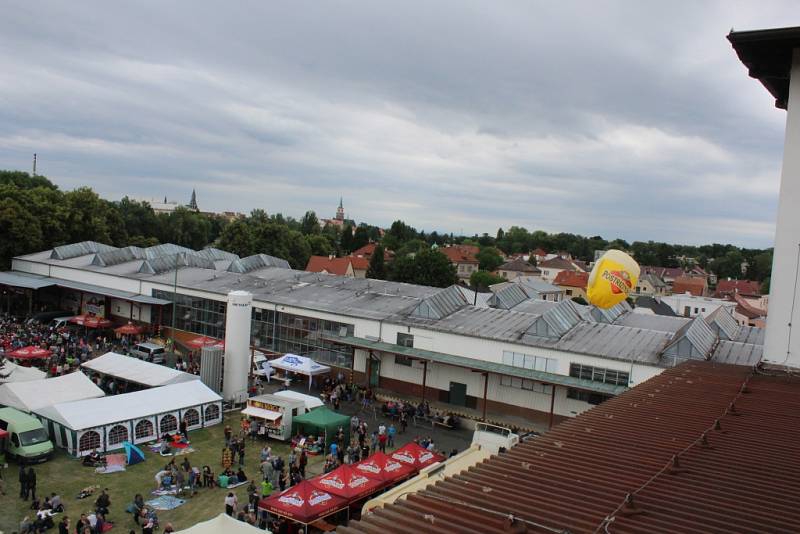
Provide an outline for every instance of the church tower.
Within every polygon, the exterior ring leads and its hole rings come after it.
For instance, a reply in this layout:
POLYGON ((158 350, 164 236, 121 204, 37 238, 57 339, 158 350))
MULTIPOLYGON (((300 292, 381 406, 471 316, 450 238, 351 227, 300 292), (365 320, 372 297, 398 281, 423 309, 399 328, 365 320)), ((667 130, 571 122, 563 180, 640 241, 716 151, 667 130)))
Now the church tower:
POLYGON ((336 214, 335 219, 339 221, 344 221, 345 217, 343 206, 342 198, 340 196, 340 202, 338 207, 336 211, 336 214))
POLYGON ((190 201, 187 207, 190 209, 194 211, 199 211, 199 209, 197 205, 196 196, 196 191, 193 189, 190 201))

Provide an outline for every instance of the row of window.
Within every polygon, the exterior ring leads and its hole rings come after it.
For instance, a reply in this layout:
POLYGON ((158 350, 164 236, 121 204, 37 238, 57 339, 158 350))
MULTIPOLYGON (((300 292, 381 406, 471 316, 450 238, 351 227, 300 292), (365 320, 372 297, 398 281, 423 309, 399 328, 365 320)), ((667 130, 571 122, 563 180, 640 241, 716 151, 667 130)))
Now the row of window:
POLYGON ((582 401, 594 405, 599 404, 612 397, 599 393, 591 392, 569 388, 567 391, 567 397, 571 399, 582 401))
POLYGON ((553 373, 557 373, 558 367, 558 360, 554 358, 548 358, 509 351, 503 351, 503 364, 533 370, 553 373))
POLYGON ((549 395, 552 394, 552 386, 531 380, 516 377, 500 376, 500 385, 508 387, 512 387, 535 392, 549 395))
POLYGON ((602 368, 576 363, 570 363, 570 376, 572 377, 599 382, 615 385, 628 386, 629 382, 629 373, 627 372, 602 368))

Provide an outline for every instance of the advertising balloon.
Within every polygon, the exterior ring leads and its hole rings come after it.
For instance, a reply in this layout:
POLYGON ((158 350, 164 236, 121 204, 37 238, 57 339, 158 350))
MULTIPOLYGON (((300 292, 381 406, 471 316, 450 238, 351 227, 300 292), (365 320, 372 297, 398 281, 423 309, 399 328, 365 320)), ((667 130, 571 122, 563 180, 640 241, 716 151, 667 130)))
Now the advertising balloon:
POLYGON ((597 261, 592 270, 588 281, 587 296, 589 303, 604 309, 608 309, 625 300, 630 293, 637 284, 640 273, 640 267, 630 255, 618 250, 609 250, 597 261))

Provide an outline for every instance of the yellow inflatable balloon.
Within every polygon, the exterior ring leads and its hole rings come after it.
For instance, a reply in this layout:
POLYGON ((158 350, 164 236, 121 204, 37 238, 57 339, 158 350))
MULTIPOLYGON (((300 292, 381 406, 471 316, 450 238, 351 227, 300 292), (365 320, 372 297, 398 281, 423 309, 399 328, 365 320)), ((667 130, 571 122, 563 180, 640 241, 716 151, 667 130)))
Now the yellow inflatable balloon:
POLYGON ((600 308, 607 309, 612 307, 626 299, 629 294, 637 284, 640 273, 640 267, 630 255, 618 250, 609 250, 597 261, 592 270, 588 281, 587 298, 590 303, 600 308))

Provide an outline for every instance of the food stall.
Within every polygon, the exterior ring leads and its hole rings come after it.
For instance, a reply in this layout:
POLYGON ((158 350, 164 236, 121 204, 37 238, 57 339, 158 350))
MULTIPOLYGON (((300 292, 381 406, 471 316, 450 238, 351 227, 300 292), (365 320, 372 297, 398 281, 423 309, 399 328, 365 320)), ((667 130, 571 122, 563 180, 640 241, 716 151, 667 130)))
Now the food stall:
POLYGON ((255 420, 263 423, 266 429, 266 436, 285 441, 292 437, 292 424, 294 418, 307 412, 304 400, 277 396, 270 394, 264 394, 247 399, 247 405, 241 413, 255 420))

